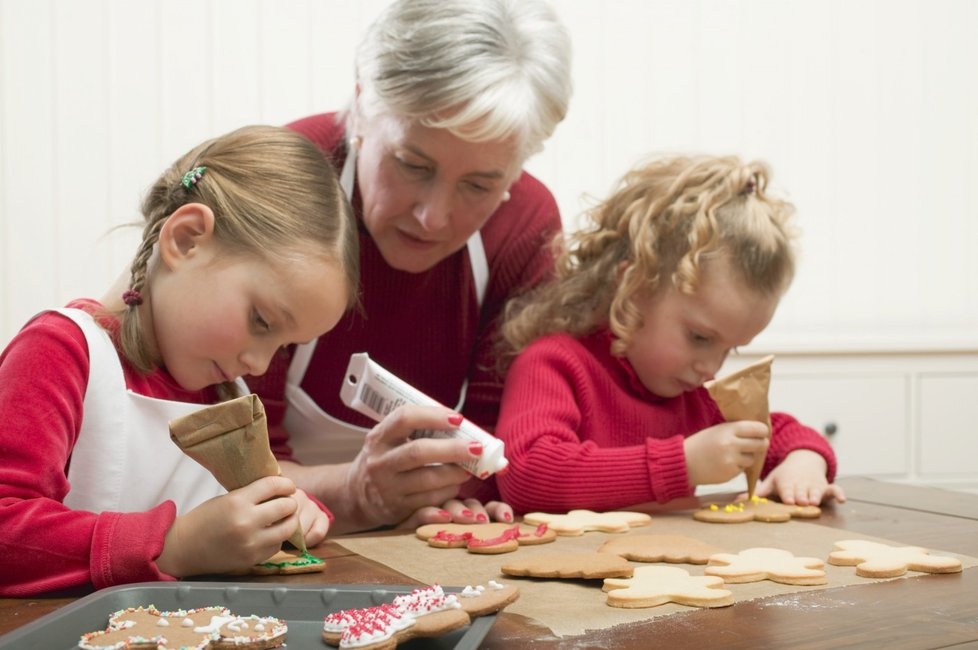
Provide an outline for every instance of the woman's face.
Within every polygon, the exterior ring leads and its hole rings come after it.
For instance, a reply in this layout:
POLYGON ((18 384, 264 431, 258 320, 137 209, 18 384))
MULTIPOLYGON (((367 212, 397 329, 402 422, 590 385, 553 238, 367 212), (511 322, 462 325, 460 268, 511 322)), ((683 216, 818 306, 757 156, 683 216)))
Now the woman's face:
POLYGON ((520 171, 514 143, 510 141, 475 143, 465 141, 443 129, 434 129, 384 116, 373 119, 359 134, 359 149, 357 172, 358 184, 363 202, 363 221, 387 263, 395 269, 413 273, 426 271, 464 246, 469 237, 483 226, 502 201, 504 194, 520 171))

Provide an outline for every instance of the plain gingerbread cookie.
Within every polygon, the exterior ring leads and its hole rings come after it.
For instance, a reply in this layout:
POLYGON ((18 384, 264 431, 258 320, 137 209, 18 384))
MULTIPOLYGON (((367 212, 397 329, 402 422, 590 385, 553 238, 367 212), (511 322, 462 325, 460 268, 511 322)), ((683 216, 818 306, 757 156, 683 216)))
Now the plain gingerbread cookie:
POLYGON ((632 561, 647 562, 687 563, 701 565, 706 564, 712 555, 722 552, 722 549, 687 536, 664 534, 640 535, 636 534, 610 539, 599 548, 599 552, 615 554, 632 561))
POLYGON ((644 526, 651 523, 651 517, 646 514, 637 512, 619 511, 600 513, 588 510, 570 510, 567 514, 553 514, 537 512, 527 513, 523 519, 525 523, 537 525, 545 524, 559 535, 578 536, 588 531, 597 531, 611 533, 627 532, 631 527, 644 526))
POLYGON ((765 580, 792 585, 822 585, 827 583, 826 572, 822 569, 824 562, 818 558, 806 557, 796 557, 790 552, 775 548, 756 547, 744 550, 737 554, 721 553, 711 557, 703 573, 722 578, 725 583, 744 583, 765 580))
POLYGON ((629 579, 605 579, 603 589, 607 594, 607 605, 623 608, 641 608, 658 606, 670 602, 697 607, 721 607, 733 604, 733 594, 728 590, 722 589, 723 581, 720 577, 706 576, 692 576, 685 570, 677 567, 657 566, 646 566, 635 569, 634 576, 629 579))
POLYGON ((909 570, 931 573, 956 573, 962 571, 962 564, 960 560, 951 557, 930 555, 926 548, 910 546, 897 547, 866 540, 843 540, 835 543, 836 550, 830 553, 828 560, 830 564, 842 566, 856 565, 856 575, 872 578, 881 578, 902 576, 909 570))
POLYGON ((542 578, 580 579, 596 579, 612 577, 630 577, 635 569, 621 556, 604 553, 583 551, 562 553, 540 554, 528 559, 518 560, 504 565, 499 569, 503 574, 514 576, 526 576, 542 578))

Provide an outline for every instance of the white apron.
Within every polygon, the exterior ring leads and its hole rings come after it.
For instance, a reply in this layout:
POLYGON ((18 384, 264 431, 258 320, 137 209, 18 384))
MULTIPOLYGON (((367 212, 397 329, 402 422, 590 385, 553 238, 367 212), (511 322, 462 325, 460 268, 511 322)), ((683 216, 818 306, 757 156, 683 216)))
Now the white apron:
MULTIPOLYGON (((287 404, 283 424, 289 435, 289 442, 296 458, 305 464, 340 463, 351 461, 359 452, 368 429, 348 423, 327 413, 302 389, 301 384, 314 351, 318 338, 297 347, 288 371, 285 395, 287 404)), ((477 303, 481 309, 489 277, 487 260, 480 233, 476 231, 466 242, 474 279, 477 303)), ((356 163, 356 150, 351 147, 340 176, 340 183, 347 197, 352 201, 356 163)), ((468 383, 466 379, 460 388, 459 401, 454 408, 459 412, 464 404, 468 383)))
MULTIPOLYGON (((81 427, 76 444, 71 453, 67 477, 71 486, 64 503, 75 510, 126 512, 144 512, 170 499, 175 502, 178 514, 184 514, 206 500, 227 493, 209 471, 185 454, 169 437, 168 421, 206 407, 202 404, 170 401, 143 396, 127 389, 119 356, 108 334, 84 310, 68 308, 55 310, 75 322, 84 333, 88 344, 90 367, 81 427)), ((240 379, 237 385, 247 394, 247 389, 240 379)))

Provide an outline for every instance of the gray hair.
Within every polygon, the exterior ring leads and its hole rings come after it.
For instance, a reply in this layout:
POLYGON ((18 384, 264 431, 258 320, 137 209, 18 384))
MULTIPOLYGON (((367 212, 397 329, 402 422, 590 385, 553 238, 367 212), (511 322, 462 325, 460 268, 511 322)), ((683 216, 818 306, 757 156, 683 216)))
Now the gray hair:
POLYGON ((541 149, 566 113, 572 90, 570 71, 571 49, 569 35, 550 6, 541 0, 398 0, 388 6, 368 30, 356 53, 356 65, 359 94, 346 113, 347 138, 355 137, 356 120, 368 121, 381 114, 417 121, 425 127, 446 129, 464 141, 479 142, 516 138, 520 163, 541 149))

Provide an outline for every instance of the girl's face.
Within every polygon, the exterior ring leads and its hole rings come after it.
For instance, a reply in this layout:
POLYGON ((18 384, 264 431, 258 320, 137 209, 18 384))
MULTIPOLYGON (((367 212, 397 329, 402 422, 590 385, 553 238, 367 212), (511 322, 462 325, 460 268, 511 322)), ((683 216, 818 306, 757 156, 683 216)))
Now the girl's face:
POLYGON ((715 376, 732 348, 746 345, 767 326, 773 316, 779 300, 779 296, 767 296, 746 288, 730 267, 729 263, 721 258, 703 266, 698 290, 692 295, 683 294, 671 285, 637 302, 644 323, 635 333, 624 354, 646 389, 659 396, 669 398, 695 389, 715 376))
POLYGON ((246 375, 259 375, 265 372, 273 355, 281 346, 309 341, 333 328, 347 309, 346 278, 339 267, 321 256, 300 256, 286 262, 272 258, 221 254, 212 241, 197 246, 197 253, 182 260, 180 264, 159 274, 153 281, 151 296, 153 330, 163 364, 177 382, 186 390, 197 390, 246 375))
POLYGON ((395 269, 413 273, 426 271, 463 247, 470 236, 482 227, 503 199, 503 195, 519 172, 515 147, 509 142, 470 143, 462 140, 443 129, 434 129, 380 115, 359 135, 360 140, 357 170, 358 184, 363 201, 363 222, 387 263, 395 269))

